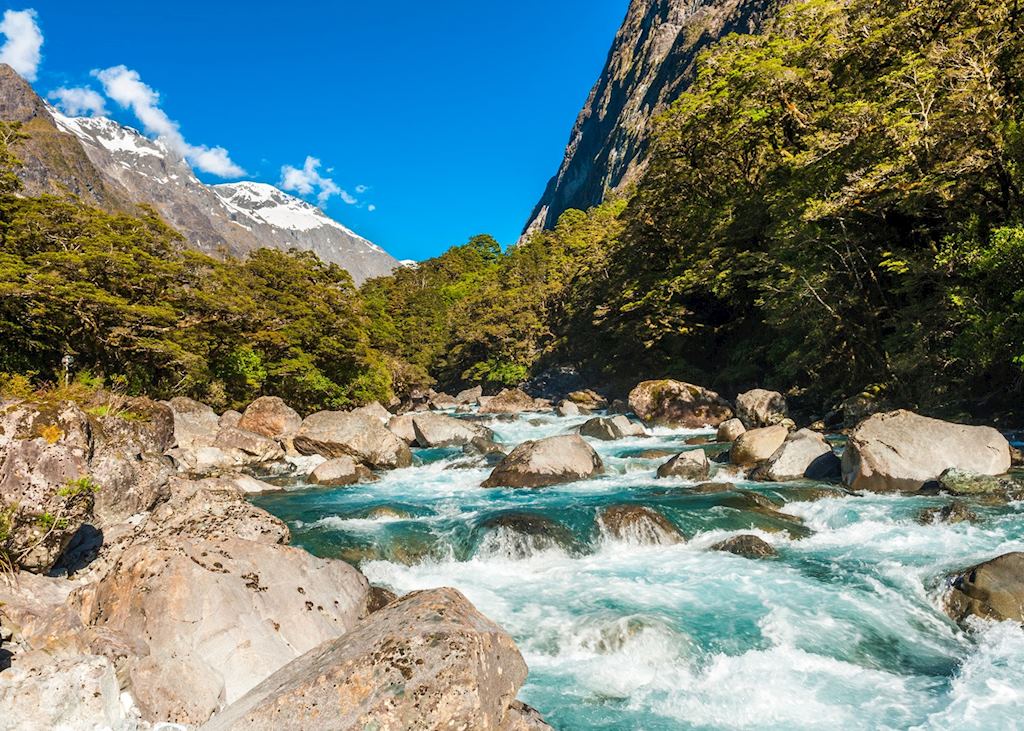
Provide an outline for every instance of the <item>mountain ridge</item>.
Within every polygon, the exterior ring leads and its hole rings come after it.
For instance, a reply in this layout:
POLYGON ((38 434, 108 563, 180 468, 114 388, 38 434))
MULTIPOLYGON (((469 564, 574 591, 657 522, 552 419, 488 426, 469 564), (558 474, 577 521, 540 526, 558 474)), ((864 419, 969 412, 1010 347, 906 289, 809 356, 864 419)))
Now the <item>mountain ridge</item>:
POLYGON ((44 102, 12 68, 0 65, 0 118, 21 123, 28 136, 14 147, 24 163, 19 173, 28 194, 74 195, 86 203, 110 210, 133 210, 138 204, 150 204, 175 228, 184 235, 190 247, 209 254, 241 256, 260 248, 310 250, 325 262, 338 264, 347 270, 358 284, 372 277, 387 275, 401 264, 390 254, 308 203, 269 184, 244 181, 211 186, 199 180, 186 160, 163 143, 106 117, 69 117, 44 102), (235 199, 239 191, 247 191, 243 201, 235 199))

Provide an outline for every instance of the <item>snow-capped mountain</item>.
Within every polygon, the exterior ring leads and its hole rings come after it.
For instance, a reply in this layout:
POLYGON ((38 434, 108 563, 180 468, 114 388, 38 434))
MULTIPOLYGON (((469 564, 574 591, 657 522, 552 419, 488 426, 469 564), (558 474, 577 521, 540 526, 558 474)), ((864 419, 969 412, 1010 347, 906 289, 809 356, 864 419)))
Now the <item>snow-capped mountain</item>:
POLYGON ((103 117, 69 118, 50 108, 57 127, 76 136, 82 143, 89 158, 103 172, 128 190, 134 200, 151 203, 198 248, 214 253, 221 251, 239 255, 260 247, 311 250, 324 261, 336 263, 348 270, 357 283, 391 272, 399 263, 382 249, 331 218, 318 208, 269 184, 250 182, 207 186, 196 177, 187 162, 159 140, 152 140, 133 129, 103 117))
POLYGON ((110 209, 130 210, 139 204, 151 205, 197 249, 216 255, 227 254, 240 256, 259 248, 312 250, 324 261, 338 264, 349 271, 356 283, 389 273, 401 264, 383 250, 304 201, 267 184, 247 182, 210 186, 197 179, 187 161, 159 140, 152 140, 134 129, 102 117, 67 117, 43 101, 11 67, 0 64, 0 119, 20 122, 30 138, 17 150, 24 163, 19 173, 29 194, 75 195, 85 202, 110 209))

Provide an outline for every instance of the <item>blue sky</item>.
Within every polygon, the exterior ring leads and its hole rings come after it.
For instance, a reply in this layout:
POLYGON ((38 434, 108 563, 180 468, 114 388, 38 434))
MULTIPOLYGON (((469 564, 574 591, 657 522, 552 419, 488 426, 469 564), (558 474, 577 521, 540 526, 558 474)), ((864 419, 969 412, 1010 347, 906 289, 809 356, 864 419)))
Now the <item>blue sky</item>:
MULTIPOLYGON (((32 0, 6 9, 35 9, 44 41, 34 85, 43 96, 59 88, 106 90, 105 107, 114 118, 141 128, 137 114, 163 113, 152 123, 175 125, 195 162, 211 170, 245 169, 248 178, 278 184, 284 165, 293 166, 290 182, 313 202, 327 192, 327 212, 400 258, 425 259, 480 232, 493 233, 504 245, 514 241, 550 176, 555 172, 577 114, 602 67, 615 32, 626 12, 627 0, 525 0, 503 3, 456 0, 441 2, 239 2, 180 0, 170 2, 32 0), (156 92, 160 97, 132 110, 123 108, 111 96, 131 104, 140 89, 156 92), (309 156, 322 161, 319 168, 305 165, 309 156), (105 69, 112 71, 98 78, 89 72, 105 69)), ((222 179, 204 172, 200 177, 212 182, 222 179)))

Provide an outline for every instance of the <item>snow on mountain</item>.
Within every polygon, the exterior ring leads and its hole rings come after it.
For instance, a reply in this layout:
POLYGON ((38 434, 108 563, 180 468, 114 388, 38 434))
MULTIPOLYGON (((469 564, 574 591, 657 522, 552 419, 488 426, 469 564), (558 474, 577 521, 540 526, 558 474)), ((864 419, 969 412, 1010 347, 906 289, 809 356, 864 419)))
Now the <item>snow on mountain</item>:
POLYGON ((47 108, 58 129, 76 137, 97 169, 127 191, 133 201, 152 205, 198 249, 214 254, 226 253, 239 256, 258 248, 296 249, 313 251, 324 261, 337 264, 348 270, 357 283, 389 273, 400 264, 382 249, 331 218, 318 208, 269 184, 253 182, 206 185, 195 176, 189 164, 160 140, 152 140, 136 130, 104 117, 66 117, 52 107, 47 108))

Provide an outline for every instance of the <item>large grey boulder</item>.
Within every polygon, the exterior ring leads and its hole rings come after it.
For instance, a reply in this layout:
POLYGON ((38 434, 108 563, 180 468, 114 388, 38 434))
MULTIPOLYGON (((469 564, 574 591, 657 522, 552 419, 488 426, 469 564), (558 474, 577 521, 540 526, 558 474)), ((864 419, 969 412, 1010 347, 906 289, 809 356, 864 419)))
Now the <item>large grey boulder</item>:
POLYGON ((711 550, 725 552, 751 559, 762 558, 772 558, 778 555, 777 551, 769 544, 759 537, 751 534, 744 534, 727 539, 711 546, 711 550))
POLYGON ((527 668, 512 639, 473 607, 457 590, 445 588, 409 594, 372 614, 349 634, 316 648, 279 670, 203 727, 204 731, 272 731, 331 729, 339 731, 377 729, 505 729, 524 712, 521 708, 512 709, 517 691, 527 676, 527 668))
POLYGON ((416 442, 420 447, 427 448, 458 446, 464 446, 472 442, 476 437, 493 442, 495 435, 492 430, 482 425, 434 412, 415 414, 412 420, 413 430, 416 438, 416 442))
POLYGON ((376 418, 365 414, 350 412, 324 411, 307 416, 294 438, 295 449, 306 455, 317 454, 329 458, 349 456, 371 468, 390 469, 411 466, 412 456, 408 446, 376 418))
POLYGON ((840 473, 840 461, 823 435, 808 429, 802 429, 787 436, 785 441, 771 456, 757 476, 769 481, 782 482, 802 479, 823 480, 839 479, 840 473))
POLYGON ((176 397, 167 402, 173 414, 174 434, 175 447, 186 450, 194 450, 199 448, 212 446, 220 429, 220 418, 212 408, 195 400, 185 397, 176 397))
POLYGON ((394 416, 388 421, 387 428, 400 439, 408 445, 416 445, 416 434, 413 425, 413 419, 418 415, 417 411, 394 416))
POLYGON ((1009 443, 998 431, 989 427, 967 426, 925 417, 905 410, 871 416, 856 427, 850 436, 842 461, 843 480, 852 490, 866 490, 878 492, 917 491, 925 483, 936 479, 950 468, 983 475, 998 475, 1006 473, 1010 467, 1009 443))
POLYGON ((700 386, 673 380, 643 381, 633 389, 629 396, 629 405, 638 418, 650 425, 666 426, 676 428, 700 428, 706 426, 716 427, 734 415, 730 405, 716 393, 700 386))
POLYGON ((393 415, 383 405, 375 401, 352 410, 352 413, 363 414, 377 419, 383 424, 387 424, 393 415))
POLYGON ((346 486, 358 483, 362 479, 368 478, 371 474, 367 468, 357 463, 349 456, 344 456, 325 461, 316 467, 309 475, 309 482, 316 485, 327 486, 346 486))
POLYGON ((610 417, 599 417, 588 420, 580 428, 580 435, 606 441, 616 440, 631 437, 645 436, 646 432, 643 426, 632 422, 624 414, 610 417))
POLYGON ((240 428, 233 428, 229 427, 221 429, 216 438, 213 446, 226 450, 238 450, 249 456, 254 463, 269 462, 283 459, 285 455, 284 451, 275 440, 267 436, 240 428))
POLYGON ((703 449, 695 449, 679 453, 663 464, 658 467, 657 478, 664 478, 675 477, 690 480, 702 480, 708 477, 710 470, 710 463, 706 453, 703 449))
POLYGON ((256 399, 245 410, 237 426, 242 429, 260 434, 275 439, 280 439, 295 433, 301 425, 302 419, 300 415, 280 398, 271 396, 265 396, 256 399))
POLYGON ((741 467, 750 467, 769 459, 783 444, 789 435, 788 429, 782 425, 773 426, 749 430, 740 435, 734 442, 730 450, 730 460, 732 464, 741 467))
POLYGON ((454 398, 455 403, 458 405, 471 405, 477 403, 478 399, 483 395, 483 390, 481 386, 476 386, 471 388, 460 391, 454 398))
POLYGON ((0 728, 4 731, 52 731, 56 729, 109 729, 113 731, 124 731, 139 728, 138 719, 122 705, 120 689, 113 662, 106 657, 85 654, 67 658, 31 658, 0 673, 0 728))
POLYGON ((579 435, 562 435, 521 444, 502 460, 484 483, 482 487, 524 487, 533 488, 568 483, 591 478, 604 472, 604 465, 598 454, 579 435))
POLYGON ((778 424, 788 418, 788 408, 784 396, 779 392, 762 389, 753 389, 738 396, 736 400, 736 410, 737 416, 748 429, 760 428, 778 424))
POLYGON ((365 578, 345 562, 319 559, 300 549, 237 538, 201 539, 185 534, 172 541, 140 541, 129 547, 105 577, 81 590, 76 597, 87 624, 130 639, 130 650, 121 665, 125 682, 147 720, 197 724, 205 722, 215 712, 238 699, 284 665, 308 651, 351 630, 365 612, 369 588, 365 578))
POLYGON ((720 423, 716 435, 716 441, 722 443, 729 443, 734 441, 747 430, 742 421, 736 417, 720 423))
POLYGON ((950 591, 946 599, 947 610, 954 619, 961 622, 972 616, 1000 621, 1009 620, 1024 623, 1024 551, 1006 554, 969 568, 952 577, 950 581, 950 591))
POLYGON ((568 400, 564 400, 556 406, 556 414, 561 417, 576 417, 581 415, 582 411, 578 405, 568 400))

